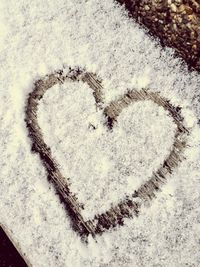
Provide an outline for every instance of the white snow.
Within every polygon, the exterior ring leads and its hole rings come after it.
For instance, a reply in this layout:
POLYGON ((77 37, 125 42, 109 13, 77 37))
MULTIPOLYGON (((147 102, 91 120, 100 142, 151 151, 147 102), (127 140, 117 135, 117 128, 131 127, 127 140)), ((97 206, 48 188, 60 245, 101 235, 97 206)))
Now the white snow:
MULTIPOLYGON (((145 31, 129 19, 124 9, 116 5, 113 0, 102 1, 98 0, 61 0, 9 1, 1 0, 0 7, 0 153, 0 222, 12 232, 12 236, 33 266, 85 266, 89 267, 124 266, 200 266, 199 194, 200 178, 200 131, 197 121, 200 115, 198 98, 200 77, 196 72, 189 72, 179 59, 174 58, 172 49, 162 50, 156 41, 146 35, 145 31), (78 66, 96 73, 102 78, 106 105, 130 89, 140 90, 143 86, 166 97, 173 103, 182 107, 182 112, 191 131, 185 154, 185 159, 169 178, 169 181, 150 206, 142 209, 139 217, 126 220, 125 226, 117 228, 94 239, 90 238, 87 246, 71 228, 70 221, 53 188, 47 180, 46 174, 38 156, 30 152, 30 141, 24 120, 24 110, 28 94, 33 88, 33 84, 38 78, 59 69, 78 66)), ((160 165, 167 154, 173 141, 173 136, 175 127, 170 117, 154 104, 148 101, 131 105, 121 113, 113 133, 109 133, 102 123, 104 119, 101 112, 96 112, 91 91, 87 86, 81 83, 68 84, 64 83, 60 88, 56 86, 48 91, 40 104, 39 119, 46 141, 51 147, 65 177, 70 177, 73 190, 86 205, 84 216, 88 217, 107 208, 111 204, 130 192, 149 176, 153 169, 160 165), (88 129, 89 121, 99 127, 94 131, 88 129), (130 180, 127 176, 127 169, 131 173, 130 180), (96 176, 100 174, 101 180, 96 176), (88 190, 85 185, 87 181, 88 190)))
POLYGON ((118 119, 118 123, 114 127, 112 133, 105 125, 105 119, 101 111, 96 111, 95 101, 90 88, 81 82, 72 84, 67 82, 61 86, 56 86, 47 92, 39 105, 38 118, 39 124, 44 134, 44 141, 51 147, 52 153, 65 176, 70 178, 72 192, 76 193, 79 199, 85 206, 83 213, 87 219, 93 219, 95 214, 107 211, 112 204, 116 204, 128 194, 130 195, 152 176, 152 172, 157 170, 164 160, 170 153, 170 149, 173 143, 176 127, 172 119, 164 109, 159 107, 151 101, 146 101, 134 103, 127 108, 123 110, 118 119), (97 130, 91 129, 91 123, 97 130))

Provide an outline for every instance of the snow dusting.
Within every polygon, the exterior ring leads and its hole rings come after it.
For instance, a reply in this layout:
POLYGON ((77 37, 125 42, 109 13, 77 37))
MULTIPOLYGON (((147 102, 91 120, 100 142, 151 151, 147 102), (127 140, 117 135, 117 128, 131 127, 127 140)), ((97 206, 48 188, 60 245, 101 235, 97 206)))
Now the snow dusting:
MULTIPOLYGON (((192 266, 196 267, 200 265, 200 211, 199 207, 200 169, 200 129, 197 123, 200 116, 199 93, 200 75, 195 72, 189 72, 183 62, 175 57, 172 49, 162 49, 157 42, 146 34, 145 30, 129 19, 124 9, 111 0, 61 0, 9 1, 1 0, 0 7, 0 192, 0 222, 6 226, 32 266, 85 267, 118 267, 192 266), (138 218, 126 219, 124 226, 111 230, 95 238, 89 237, 88 244, 83 243, 71 227, 69 218, 52 185, 48 182, 45 170, 37 154, 31 153, 31 143, 25 123, 25 107, 28 95, 33 89, 33 85, 36 80, 59 69, 74 68, 78 66, 95 73, 101 78, 104 91, 105 106, 131 89, 139 90, 144 87, 169 99, 174 105, 182 107, 182 113, 191 132, 184 154, 184 159, 177 169, 169 176, 168 182, 157 195, 149 207, 143 208, 138 218)), ((66 82, 47 91, 39 105, 38 120, 43 132, 45 141, 50 147, 63 175, 71 180, 71 189, 85 206, 83 214, 85 218, 92 218, 138 188, 159 167, 170 152, 176 127, 168 113, 150 101, 134 103, 122 111, 111 133, 104 124, 105 119, 101 110, 97 110, 91 88, 80 82, 70 83, 66 82)))
POLYGON ((168 113, 151 101, 145 101, 132 104, 129 108, 123 110, 118 119, 118 123, 114 126, 113 131, 109 131, 105 123, 105 119, 101 110, 97 112, 94 98, 92 94, 92 90, 86 85, 79 82, 73 84, 65 82, 63 86, 56 86, 47 92, 40 104, 39 108, 38 117, 40 126, 44 134, 44 140, 51 149, 52 153, 65 176, 70 178, 71 186, 71 191, 75 193, 80 201, 84 204, 85 208, 83 212, 87 219, 93 219, 94 215, 104 212, 109 209, 111 204, 115 205, 127 195, 131 195, 143 183, 149 179, 152 175, 162 164, 164 160, 170 153, 170 148, 173 143, 176 127, 168 113))

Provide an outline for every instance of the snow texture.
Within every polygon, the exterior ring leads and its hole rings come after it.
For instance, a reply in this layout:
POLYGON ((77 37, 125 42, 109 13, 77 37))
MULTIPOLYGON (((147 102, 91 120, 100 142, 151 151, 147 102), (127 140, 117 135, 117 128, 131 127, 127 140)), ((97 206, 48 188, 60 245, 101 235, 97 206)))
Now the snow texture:
POLYGON ((94 215, 98 213, 106 212, 109 208, 111 204, 117 205, 127 194, 130 195, 143 183, 152 176, 152 172, 157 170, 166 157, 170 154, 170 148, 173 143, 176 127, 172 119, 164 109, 158 106, 151 101, 145 101, 132 104, 129 108, 123 110, 118 119, 118 124, 114 126, 113 131, 109 131, 105 123, 105 119, 101 111, 97 112, 92 91, 89 87, 80 83, 64 84, 64 86, 56 86, 47 92, 41 103, 38 115, 39 124, 43 131, 46 144, 51 147, 52 153, 58 163, 65 177, 70 177, 71 187, 71 191, 75 193, 80 201, 84 204, 85 208, 83 212, 85 219, 93 219, 94 215))
MULTIPOLYGON (((1 0, 0 5, 0 153, 0 221, 12 232, 12 236, 33 266, 67 266, 105 267, 154 266, 200 266, 200 260, 200 211, 199 207, 200 199, 199 193, 200 183, 200 130, 197 123, 200 113, 198 98, 200 77, 196 72, 188 72, 187 67, 178 59, 174 57, 173 50, 169 49, 164 50, 137 25, 129 19, 124 9, 111 0, 103 1, 97 0, 17 1, 13 0, 7 1, 1 0), (47 74, 63 68, 67 70, 69 66, 73 68, 77 66, 98 74, 103 81, 105 105, 122 95, 129 89, 139 90, 143 87, 167 97, 173 104, 182 106, 182 113, 191 132, 183 161, 170 177, 168 182, 149 207, 143 208, 138 218, 127 219, 124 226, 109 231, 94 239, 89 237, 88 244, 84 244, 79 237, 71 228, 69 219, 52 186, 47 180, 46 174, 38 155, 30 152, 31 145, 25 123, 25 107, 28 94, 33 88, 34 81, 47 74)), ((97 112, 91 90, 85 83, 66 83, 61 86, 55 86, 46 93, 39 106, 39 122, 43 131, 45 140, 49 146, 65 177, 70 177, 71 189, 85 205, 84 218, 91 218, 95 214, 105 210, 135 189, 150 176, 153 170, 160 166, 167 155, 173 142, 175 127, 172 120, 165 111, 149 101, 134 103, 122 112, 111 134, 103 124, 104 118, 101 111, 97 112), (88 126, 95 125, 95 130, 88 126)))

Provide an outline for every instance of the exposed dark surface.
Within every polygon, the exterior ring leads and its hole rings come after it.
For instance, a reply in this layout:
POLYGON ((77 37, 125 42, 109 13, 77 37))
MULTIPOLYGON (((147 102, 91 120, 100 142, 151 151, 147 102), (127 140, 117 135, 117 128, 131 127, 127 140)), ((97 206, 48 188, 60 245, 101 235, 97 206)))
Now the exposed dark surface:
POLYGON ((0 225, 0 267, 26 267, 28 266, 17 250, 8 237, 0 225))
POLYGON ((72 227, 87 241, 87 237, 90 233, 94 238, 96 234, 101 234, 107 230, 119 225, 123 225, 125 218, 130 218, 139 214, 140 207, 153 199, 163 184, 167 182, 167 176, 173 172, 173 171, 182 160, 182 152, 185 147, 187 138, 189 131, 184 125, 184 119, 181 114, 181 108, 172 105, 169 100, 161 96, 157 93, 150 92, 146 90, 137 91, 133 90, 113 101, 107 106, 103 108, 103 88, 100 81, 95 74, 89 73, 84 70, 75 69, 66 74, 61 71, 50 74, 36 82, 32 92, 29 95, 26 108, 26 122, 30 137, 32 141, 32 151, 38 153, 48 174, 48 177, 52 182, 65 205, 67 212, 71 219, 72 227), (107 120, 106 124, 108 130, 112 130, 118 117, 123 109, 127 107, 134 102, 150 100, 160 107, 164 108, 172 118, 177 127, 171 151, 160 167, 153 173, 151 178, 147 177, 147 181, 140 186, 138 190, 102 214, 98 214, 91 220, 85 221, 82 215, 82 211, 84 204, 80 203, 75 195, 70 190, 70 178, 66 179, 61 173, 58 166, 53 157, 50 147, 48 147, 43 138, 42 130, 39 125, 37 119, 37 113, 39 102, 47 90, 51 88, 56 84, 60 84, 67 81, 72 82, 81 81, 87 83, 92 89, 97 108, 101 110, 107 120))
POLYGON ((148 29, 150 34, 154 36, 159 38, 161 45, 171 47, 175 49, 177 55, 186 61, 189 67, 200 71, 200 0, 117 0, 115 1, 125 5, 125 7, 129 12, 130 16, 134 18, 138 22, 143 25, 148 29))

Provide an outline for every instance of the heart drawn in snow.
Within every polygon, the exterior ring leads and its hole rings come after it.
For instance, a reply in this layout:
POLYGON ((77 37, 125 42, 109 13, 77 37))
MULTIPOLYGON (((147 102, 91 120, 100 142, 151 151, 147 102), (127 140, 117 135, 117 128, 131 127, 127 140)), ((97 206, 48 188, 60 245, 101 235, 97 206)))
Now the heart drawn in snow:
POLYGON ((124 218, 129 218, 138 215, 141 205, 155 197, 155 194, 166 181, 168 174, 172 173, 182 159, 182 152, 185 146, 187 137, 189 130, 185 127, 183 118, 181 114, 181 108, 173 106, 170 101, 156 93, 143 89, 140 91, 129 91, 118 99, 112 102, 105 108, 102 107, 103 99, 103 89, 100 81, 95 74, 89 73, 83 70, 77 69, 69 71, 66 75, 63 71, 55 72, 36 82, 33 90, 29 95, 26 110, 26 121, 32 143, 32 150, 38 153, 47 172, 50 180, 54 185, 61 198, 64 203, 70 217, 74 229, 82 236, 101 234, 107 229, 119 225, 123 225, 124 218), (106 119, 106 125, 109 131, 113 128, 121 111, 132 103, 140 101, 150 100, 168 112, 176 126, 176 132, 170 153, 156 172, 152 173, 151 178, 141 185, 138 190, 133 193, 115 206, 110 208, 107 212, 95 215, 94 219, 85 221, 81 213, 82 211, 82 206, 76 197, 70 189, 68 181, 61 173, 52 155, 51 150, 44 141, 42 131, 39 126, 37 118, 38 105, 41 98, 44 96, 45 92, 57 84, 61 84, 65 82, 76 82, 81 81, 87 83, 92 90, 96 103, 97 108, 101 109, 106 119))

